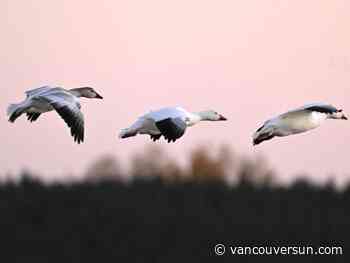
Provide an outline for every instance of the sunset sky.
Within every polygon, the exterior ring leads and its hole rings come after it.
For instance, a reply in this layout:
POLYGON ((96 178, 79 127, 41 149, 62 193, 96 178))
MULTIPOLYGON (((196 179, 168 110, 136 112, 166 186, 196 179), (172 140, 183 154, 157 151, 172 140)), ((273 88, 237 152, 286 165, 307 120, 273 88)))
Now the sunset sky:
POLYGON ((225 123, 204 123, 192 128, 175 144, 159 143, 170 156, 185 156, 196 146, 202 144, 211 145, 230 144, 234 151, 250 157, 264 156, 279 174, 281 180, 289 180, 302 172, 308 173, 315 180, 321 182, 332 176, 339 181, 350 180, 349 141, 350 121, 328 121, 318 129, 300 135, 274 139, 253 148, 251 136, 263 121, 277 114, 310 102, 325 101, 343 109, 350 117, 350 2, 345 0, 324 1, 320 0, 254 0, 237 1, 227 0, 150 0, 50 1, 38 0, 34 1, 4 0, 0 2, 0 21, 1 43, 0 56, 1 88, 0 105, 3 112, 0 116, 0 166, 3 175, 7 173, 15 174, 26 168, 49 178, 57 178, 67 173, 79 176, 93 160, 104 154, 113 154, 125 163, 132 154, 142 152, 150 142, 149 137, 141 136, 128 140, 120 140, 116 137, 120 129, 128 126, 143 112, 165 106, 181 106, 191 111, 214 109, 230 119, 225 123), (70 88, 82 86, 93 86, 105 100, 82 100, 86 129, 86 142, 80 146, 74 143, 64 122, 54 113, 47 114, 31 125, 22 117, 14 124, 8 123, 6 113, 7 104, 24 100, 24 91, 49 84, 70 88))

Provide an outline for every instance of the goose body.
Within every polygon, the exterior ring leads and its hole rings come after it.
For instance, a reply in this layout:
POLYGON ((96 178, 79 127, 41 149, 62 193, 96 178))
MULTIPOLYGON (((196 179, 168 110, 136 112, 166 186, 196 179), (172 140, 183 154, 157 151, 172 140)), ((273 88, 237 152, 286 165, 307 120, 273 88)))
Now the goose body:
POLYGON ((17 118, 26 113, 27 117, 30 122, 34 122, 39 118, 41 114, 55 110, 63 119, 71 129, 71 133, 77 143, 80 143, 84 141, 84 117, 81 111, 81 106, 79 100, 80 97, 103 99, 96 91, 95 92, 92 88, 86 87, 67 90, 60 87, 43 86, 42 87, 31 90, 25 92, 26 98, 23 102, 9 105, 7 112, 10 122, 15 122, 17 118))
POLYGON ((187 128, 192 126, 201 121, 218 121, 227 120, 223 116, 214 111, 206 111, 195 113, 191 113, 180 107, 166 107, 155 111, 151 111, 143 115, 137 119, 135 123, 128 128, 122 129, 119 135, 120 138, 126 138, 134 136, 138 134, 146 134, 150 135, 151 139, 154 141, 160 139, 162 135, 169 142, 174 142, 178 139, 183 136, 187 128))
POLYGON ((268 120, 254 133, 253 138, 253 144, 256 145, 266 140, 269 140, 276 136, 282 137, 285 136, 302 133, 316 128, 320 126, 325 120, 330 119, 341 119, 346 120, 347 118, 342 112, 342 110, 335 107, 329 104, 321 103, 314 103, 303 106, 287 112, 268 120))

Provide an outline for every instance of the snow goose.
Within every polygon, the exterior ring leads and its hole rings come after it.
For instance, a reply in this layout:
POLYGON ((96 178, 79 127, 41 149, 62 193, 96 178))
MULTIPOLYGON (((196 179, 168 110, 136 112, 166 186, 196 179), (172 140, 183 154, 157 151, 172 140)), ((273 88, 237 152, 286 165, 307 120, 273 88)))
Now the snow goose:
POLYGON ((119 135, 120 138, 126 138, 140 134, 148 134, 154 142, 162 137, 162 134, 168 142, 174 142, 185 134, 186 128, 192 126, 201 121, 223 121, 227 119, 213 110, 203 111, 195 113, 191 113, 180 107, 169 107, 167 108, 163 108, 156 111, 152 111, 138 118, 134 124, 128 128, 122 129, 119 135))
POLYGON ((289 111, 267 121, 254 133, 253 138, 253 145, 256 145, 266 140, 269 140, 276 136, 280 137, 305 132, 312 129, 316 128, 322 124, 326 119, 338 119, 347 120, 347 118, 341 110, 329 104, 321 103, 312 103, 299 108, 289 111))
POLYGON ((43 113, 55 110, 62 118, 71 129, 71 134, 74 138, 74 139, 78 144, 84 141, 84 117, 81 111, 81 106, 79 102, 79 97, 102 99, 102 98, 93 88, 87 87, 77 88, 68 90, 58 87, 44 86, 39 88, 27 91, 26 92, 26 98, 23 102, 16 104, 10 104, 7 110, 7 113, 9 117, 9 121, 13 123, 20 116, 24 113, 26 113, 27 117, 30 122, 36 121, 40 116, 43 113))

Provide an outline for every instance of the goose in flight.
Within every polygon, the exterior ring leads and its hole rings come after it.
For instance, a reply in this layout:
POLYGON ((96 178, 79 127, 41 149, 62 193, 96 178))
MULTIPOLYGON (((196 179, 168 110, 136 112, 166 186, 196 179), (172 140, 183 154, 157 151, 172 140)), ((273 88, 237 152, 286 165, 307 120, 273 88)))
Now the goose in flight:
POLYGON ((266 140, 269 140, 276 136, 286 136, 301 133, 318 127, 327 119, 338 119, 347 120, 347 118, 341 110, 329 104, 321 103, 312 103, 304 106, 287 112, 280 115, 274 118, 268 120, 254 133, 253 138, 253 145, 257 145, 266 140))
POLYGON ((43 113, 55 110, 71 129, 71 134, 74 138, 74 141, 79 144, 84 141, 84 117, 81 111, 81 106, 79 100, 80 97, 101 99, 103 98, 92 88, 88 87, 84 87, 67 90, 59 87, 45 86, 31 90, 26 91, 26 98, 23 102, 16 104, 10 104, 7 110, 7 114, 9 117, 9 121, 13 123, 19 117, 25 112, 30 123, 36 121, 40 116, 43 113))
POLYGON ((140 134, 146 134, 150 135, 151 139, 154 141, 160 139, 162 135, 169 143, 174 142, 182 136, 183 136, 185 132, 187 127, 190 127, 201 121, 223 121, 227 120, 225 117, 212 110, 198 112, 196 113, 191 113, 180 107, 169 107, 167 108, 163 108, 156 111, 152 111, 138 118, 136 122, 128 128, 122 129, 119 135, 120 138, 126 138, 140 134))

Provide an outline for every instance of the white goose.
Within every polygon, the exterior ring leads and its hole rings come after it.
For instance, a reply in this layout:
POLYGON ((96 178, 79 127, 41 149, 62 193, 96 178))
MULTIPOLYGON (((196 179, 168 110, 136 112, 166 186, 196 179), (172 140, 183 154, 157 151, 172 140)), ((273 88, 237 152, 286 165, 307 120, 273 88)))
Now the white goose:
POLYGON ((32 122, 37 120, 40 116, 43 113, 55 110, 64 120, 71 129, 71 134, 74 138, 74 139, 78 144, 84 141, 84 117, 81 111, 81 106, 79 102, 79 97, 102 99, 102 98, 94 89, 87 87, 77 88, 68 90, 58 87, 45 86, 31 90, 25 92, 27 97, 23 102, 16 104, 10 104, 7 110, 10 122, 15 122, 16 119, 24 113, 26 113, 28 120, 32 122))
POLYGON ((151 139, 154 141, 158 140, 163 135, 165 139, 169 142, 175 142, 179 138, 184 135, 186 128, 192 126, 201 121, 222 121, 227 120, 226 118, 216 112, 211 110, 194 113, 191 113, 180 107, 170 107, 166 108, 163 108, 156 111, 152 111, 138 118, 136 122, 130 127, 125 129, 122 129, 119 135, 120 138, 125 138, 138 135, 136 134, 146 134, 150 135, 151 139))
POLYGON ((329 104, 321 103, 312 103, 299 108, 289 111, 267 121, 254 133, 253 138, 253 145, 256 145, 266 140, 269 140, 276 136, 286 136, 301 133, 318 127, 327 119, 338 119, 347 120, 347 117, 343 114, 341 109, 337 109, 337 108, 329 104))

